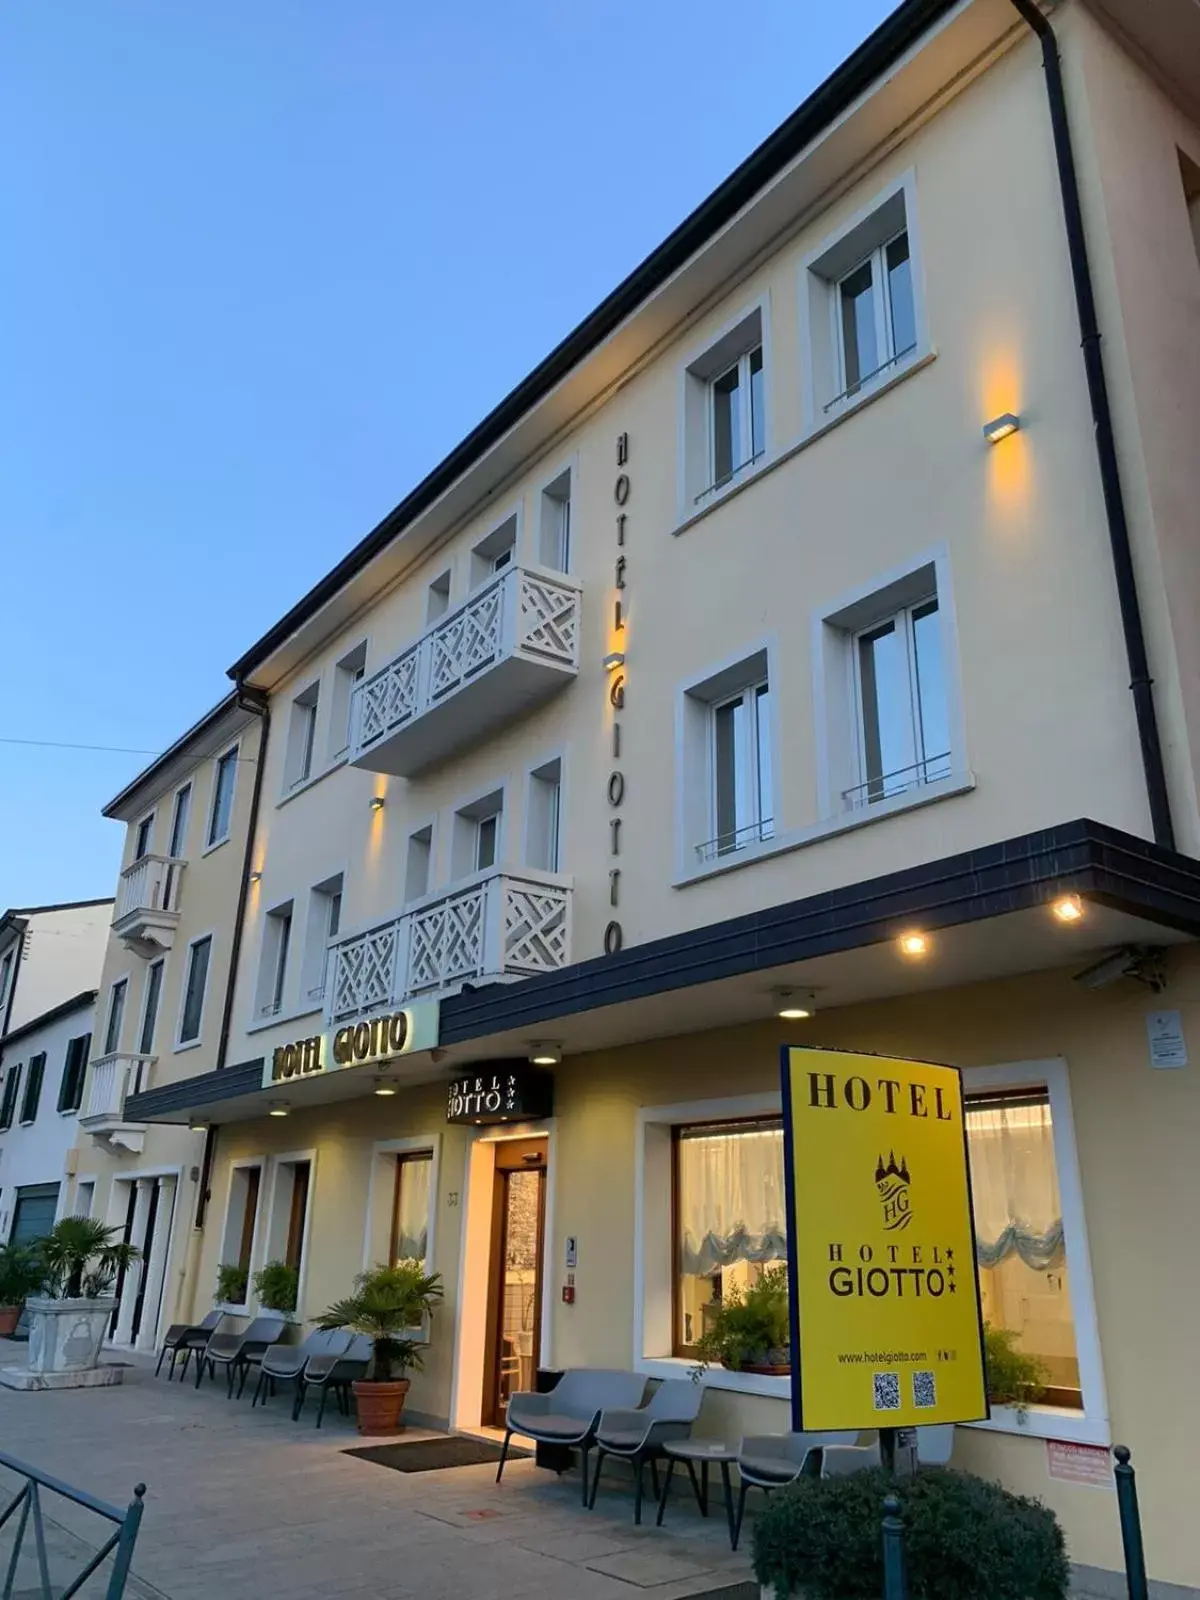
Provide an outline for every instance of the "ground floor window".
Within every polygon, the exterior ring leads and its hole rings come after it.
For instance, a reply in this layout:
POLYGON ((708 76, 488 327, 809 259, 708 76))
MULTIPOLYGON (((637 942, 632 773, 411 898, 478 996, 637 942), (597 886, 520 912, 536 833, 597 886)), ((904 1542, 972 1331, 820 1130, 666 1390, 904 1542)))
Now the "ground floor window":
POLYGON ((432 1150, 397 1155, 391 1231, 390 1255, 392 1262, 415 1261, 424 1269, 427 1257, 432 1166, 432 1150))
POLYGON ((1048 1091, 1035 1089, 968 1097, 966 1117, 984 1319, 990 1326, 1011 1331, 1016 1349, 1036 1359, 1044 1372, 1044 1403, 1082 1409, 1083 1401, 1051 1105, 1048 1091))
POLYGON ((247 1299, 254 1241, 258 1217, 262 1175, 261 1163, 234 1166, 231 1173, 229 1198, 223 1235, 220 1264, 221 1282, 221 1297, 229 1304, 244 1304, 247 1299))
POLYGON ((291 1176, 286 1241, 283 1259, 287 1265, 299 1273, 301 1267, 309 1194, 311 1167, 309 1162, 302 1161, 288 1164, 291 1176))
POLYGON ((673 1131, 673 1206, 675 1246, 673 1355, 690 1355, 726 1296, 755 1282, 765 1267, 787 1260, 782 1121, 777 1117, 751 1121, 731 1121, 677 1126, 673 1131))

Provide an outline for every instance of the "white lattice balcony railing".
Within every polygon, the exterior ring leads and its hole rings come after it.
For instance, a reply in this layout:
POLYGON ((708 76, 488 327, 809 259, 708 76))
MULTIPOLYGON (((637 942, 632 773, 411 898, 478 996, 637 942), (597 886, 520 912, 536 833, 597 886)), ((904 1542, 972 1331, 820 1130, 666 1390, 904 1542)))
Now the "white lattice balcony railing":
POLYGON ((469 981, 522 977, 560 969, 570 962, 572 886, 569 879, 528 869, 517 871, 494 869, 462 887, 424 898, 409 912, 337 941, 332 947, 326 1012, 333 1023, 389 1006, 399 1006, 416 996, 435 994, 469 981))
POLYGON ((548 698, 578 674, 581 591, 569 578, 537 569, 510 566, 474 592, 467 600, 435 622, 421 636, 353 691, 351 763, 378 772, 408 777, 471 744, 548 698))
POLYGON ((180 892, 186 863, 180 859, 157 855, 146 855, 135 861, 122 872, 114 908, 113 930, 129 945, 149 955, 170 947, 179 917, 180 892))
POLYGON ((148 1088, 151 1070, 156 1060, 154 1056, 125 1053, 112 1053, 91 1062, 86 1100, 79 1114, 80 1125, 93 1132, 102 1132, 114 1127, 126 1125, 125 1112, 126 1098, 148 1088))

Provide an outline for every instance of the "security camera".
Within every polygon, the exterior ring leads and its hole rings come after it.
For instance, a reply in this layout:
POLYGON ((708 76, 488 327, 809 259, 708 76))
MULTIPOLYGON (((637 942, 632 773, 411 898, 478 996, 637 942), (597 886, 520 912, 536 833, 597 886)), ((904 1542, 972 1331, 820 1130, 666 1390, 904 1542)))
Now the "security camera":
POLYGON ((1157 993, 1165 987, 1166 980, 1163 962, 1164 951, 1162 947, 1129 945, 1113 952, 1074 976, 1074 981, 1089 989, 1101 989, 1127 977, 1144 984, 1157 993))

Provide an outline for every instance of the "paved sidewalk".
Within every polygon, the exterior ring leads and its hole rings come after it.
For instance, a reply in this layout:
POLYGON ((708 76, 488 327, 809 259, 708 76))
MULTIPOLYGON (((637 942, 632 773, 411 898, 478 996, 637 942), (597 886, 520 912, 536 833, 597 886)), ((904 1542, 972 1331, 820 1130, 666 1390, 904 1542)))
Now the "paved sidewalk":
MULTIPOLYGON (((127 1504, 135 1481, 147 1482, 146 1511, 134 1565, 138 1600, 336 1600, 416 1600, 636 1600, 680 1600, 749 1584, 749 1556, 730 1552, 718 1492, 709 1520, 701 1519, 684 1483, 675 1485, 664 1528, 633 1526, 629 1475, 604 1477, 594 1513, 581 1509, 577 1474, 558 1479, 527 1460, 511 1461, 498 1488, 491 1465, 409 1475, 344 1455, 360 1441, 350 1422, 328 1411, 321 1432, 314 1428, 315 1401, 300 1424, 292 1425, 287 1396, 251 1412, 249 1389, 241 1402, 225 1400, 224 1385, 167 1384, 139 1360, 118 1388, 40 1393, 0 1392, 0 1449, 117 1505, 127 1504)), ((58 1523, 51 1540, 62 1560, 73 1550, 72 1535, 97 1543, 98 1520, 49 1496, 44 1511, 58 1523)), ((0 1341, 0 1364, 24 1360, 24 1347, 0 1341)), ((0 1529, 0 1571, 6 1562, 12 1534, 0 1529)), ((728 1595, 733 1600, 758 1592, 747 1586, 728 1595)), ((103 1594, 93 1582, 83 1594, 103 1594)))

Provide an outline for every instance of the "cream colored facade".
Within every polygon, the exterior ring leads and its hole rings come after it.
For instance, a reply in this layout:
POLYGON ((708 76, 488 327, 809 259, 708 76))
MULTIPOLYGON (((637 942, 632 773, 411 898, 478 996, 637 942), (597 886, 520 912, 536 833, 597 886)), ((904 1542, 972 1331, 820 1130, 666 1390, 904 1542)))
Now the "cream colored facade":
POLYGON ((186 1310, 190 1256, 198 1246, 197 1208, 205 1167, 205 1134, 182 1127, 147 1126, 126 1113, 130 1096, 218 1066, 240 884, 243 880, 260 736, 260 719, 229 698, 110 803, 105 814, 126 824, 127 836, 96 1008, 96 1024, 73 1154, 74 1182, 65 1209, 80 1205, 133 1239, 144 1256, 123 1282, 113 1336, 115 1344, 152 1351, 165 1328, 186 1310), (192 1019, 186 1017, 189 976, 208 940, 202 1001, 192 1019))
MULTIPOLYGON (((1081 1400, 960 1430, 955 1459, 1053 1504, 1079 1564, 1110 1575, 1120 1564, 1113 1494, 1071 1480, 1071 1451, 1134 1448, 1152 1576, 1200 1591, 1190 1519, 1191 1350, 1197 1314, 1188 1159, 1200 1127, 1196 1066, 1151 1065, 1149 1014, 1173 1013, 1195 1054, 1200 899, 1194 543, 1199 466, 1185 434, 1200 402, 1200 266, 1195 233, 1200 144, 1183 6, 1156 15, 1072 2, 1055 13, 1176 848, 1152 836, 1038 45, 1007 0, 951 6, 798 148, 500 435, 403 507, 234 669, 269 701, 270 722, 225 1077, 189 1072, 138 1102, 150 1122, 202 1116, 217 1128, 211 1204, 190 1305, 205 1310, 221 1263, 295 1258, 301 1320, 310 1319, 392 1249, 398 1158, 430 1157, 426 1259, 447 1285, 412 1408, 458 1428, 486 1421, 495 1342, 491 1229, 504 1143, 517 1134, 545 1139, 540 1317, 531 1348, 540 1366, 635 1365, 652 1378, 687 1371, 672 1324, 671 1130, 777 1114, 779 1044, 812 1042, 958 1062, 970 1091, 1043 1093, 1051 1114, 1081 1400), (863 637, 894 618, 942 661, 939 736, 887 784, 866 728, 863 637), (276 1050, 416 1000, 441 999, 440 1048, 358 1069, 271 1081, 276 1050), (558 1050, 553 1117, 533 1127, 468 1128, 445 1120, 450 1078, 558 1050), (906 237, 912 307, 876 299, 879 369, 850 382, 841 284, 906 237), (736 367, 744 407, 731 434, 747 464, 714 486, 716 382, 736 367), (736 781, 721 787, 719 709, 741 697, 736 781), (813 1022, 777 1022, 778 987, 816 992, 813 1022), (905 960, 896 938, 918 928, 929 942, 923 959, 905 960), (983 427, 1009 412, 1020 429, 991 445, 983 427), (1052 914, 1064 894, 1079 896, 1071 923, 1052 914), (376 1098, 380 1072, 401 1092, 376 1098)), ((787 1428, 787 1379, 709 1370, 704 1432, 787 1428)))

